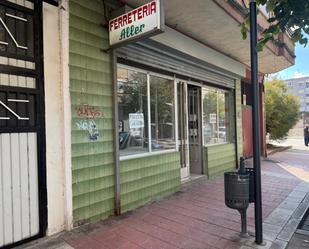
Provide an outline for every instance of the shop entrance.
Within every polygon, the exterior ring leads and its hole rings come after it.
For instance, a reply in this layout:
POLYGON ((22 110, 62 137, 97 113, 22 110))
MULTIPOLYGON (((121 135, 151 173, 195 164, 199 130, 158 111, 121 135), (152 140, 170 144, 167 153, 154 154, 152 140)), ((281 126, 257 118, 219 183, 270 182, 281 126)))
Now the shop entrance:
POLYGON ((184 179, 188 178, 192 174, 202 174, 202 156, 201 143, 202 139, 201 134, 201 88, 197 86, 187 84, 186 82, 178 82, 177 86, 178 102, 178 126, 179 148, 181 156, 181 178, 184 179))
POLYGON ((188 178, 190 176, 189 157, 189 149, 188 122, 188 106, 187 102, 188 98, 187 93, 187 83, 185 82, 178 82, 177 86, 178 102, 178 127, 179 149, 181 157, 181 178, 184 179, 188 178))
POLYGON ((201 87, 190 85, 188 87, 188 113, 189 121, 188 119, 189 137, 189 155, 190 173, 197 174, 202 174, 202 151, 201 146, 202 142, 201 129, 201 87))

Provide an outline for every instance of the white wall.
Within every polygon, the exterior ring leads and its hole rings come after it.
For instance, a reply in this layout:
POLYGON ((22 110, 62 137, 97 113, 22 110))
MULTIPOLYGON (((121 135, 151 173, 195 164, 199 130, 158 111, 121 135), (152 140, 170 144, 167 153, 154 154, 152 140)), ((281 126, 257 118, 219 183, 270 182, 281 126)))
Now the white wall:
POLYGON ((61 231, 70 228, 68 224, 72 215, 67 207, 67 202, 73 201, 67 195, 67 184, 71 183, 67 179, 67 167, 71 170, 69 165, 65 163, 66 157, 65 153, 66 145, 66 141, 65 134, 70 132, 65 130, 64 97, 62 61, 62 47, 60 17, 59 13, 61 13, 57 7, 44 3, 43 8, 44 57, 45 104, 46 118, 46 157, 47 179, 48 216, 48 225, 47 236, 61 231))

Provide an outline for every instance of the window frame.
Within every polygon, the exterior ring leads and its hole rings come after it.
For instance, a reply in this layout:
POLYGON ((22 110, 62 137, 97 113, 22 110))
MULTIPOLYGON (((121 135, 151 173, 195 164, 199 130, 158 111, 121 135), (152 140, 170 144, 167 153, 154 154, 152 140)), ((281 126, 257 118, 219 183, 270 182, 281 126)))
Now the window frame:
MULTIPOLYGON (((232 124, 233 120, 233 113, 235 112, 234 108, 235 109, 234 105, 231 105, 232 101, 232 97, 233 99, 235 97, 234 93, 236 93, 231 90, 233 89, 226 89, 212 86, 206 85, 202 85, 201 92, 202 92, 201 97, 201 107, 202 117, 204 112, 203 97, 203 89, 207 88, 210 89, 215 90, 217 93, 217 117, 219 117, 218 114, 218 92, 221 91, 225 92, 229 94, 229 99, 228 97, 229 104, 232 108, 231 107, 231 111, 228 112, 229 126, 229 136, 226 137, 226 141, 225 142, 221 142, 209 144, 205 143, 205 138, 203 132, 203 119, 202 122, 202 146, 205 147, 209 147, 227 144, 235 143, 235 141, 233 141, 233 137, 232 133, 234 132, 233 129, 234 129, 232 124)), ((218 124, 218 128, 219 130, 219 126, 218 124)))
MULTIPOLYGON (((168 153, 175 152, 179 151, 178 130, 178 122, 177 105, 178 101, 177 96, 177 89, 176 76, 173 77, 158 73, 134 67, 119 63, 117 63, 117 67, 116 72, 120 69, 131 70, 140 73, 146 74, 147 82, 147 101, 148 123, 148 151, 143 153, 139 153, 130 155, 119 155, 119 159, 120 161, 137 158, 145 157, 153 155, 163 154, 168 153), (175 148, 171 149, 156 151, 152 151, 152 147, 151 122, 151 107, 150 84, 150 76, 160 77, 169 80, 173 81, 173 85, 174 93, 173 92, 174 100, 174 112, 175 128, 174 133, 175 143, 175 148)), ((119 108, 117 99, 117 108, 119 108)), ((118 121, 118 123, 120 118, 116 117, 118 121)), ((118 84, 118 75, 117 80, 116 84, 118 84)), ((119 150, 119 146, 117 149, 119 150)), ((118 92, 117 95, 118 97, 118 92)))

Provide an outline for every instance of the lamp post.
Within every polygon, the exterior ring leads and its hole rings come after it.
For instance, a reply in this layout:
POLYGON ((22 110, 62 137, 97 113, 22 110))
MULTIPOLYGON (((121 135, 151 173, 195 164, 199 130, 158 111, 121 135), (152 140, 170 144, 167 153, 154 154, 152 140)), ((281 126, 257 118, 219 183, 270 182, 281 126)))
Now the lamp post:
POLYGON ((250 0, 250 44, 251 66, 251 80, 253 100, 252 112, 253 134, 253 156, 255 188, 255 241, 258 245, 263 243, 262 210, 262 206, 261 183, 261 166, 260 157, 261 153, 260 144, 260 116, 259 93, 258 70, 258 65, 257 42, 257 23, 256 0, 250 0))

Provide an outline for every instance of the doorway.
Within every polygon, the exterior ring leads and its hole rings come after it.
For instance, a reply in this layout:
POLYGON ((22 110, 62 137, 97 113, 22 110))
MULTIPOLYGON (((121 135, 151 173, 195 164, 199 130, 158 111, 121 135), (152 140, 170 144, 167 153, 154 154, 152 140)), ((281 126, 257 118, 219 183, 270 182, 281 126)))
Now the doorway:
POLYGON ((188 119, 189 139, 189 155, 190 173, 195 174, 202 174, 202 146, 201 123, 201 87, 197 86, 189 85, 188 88, 188 113, 189 121, 188 119))
POLYGON ((181 179, 184 180, 189 178, 193 174, 203 174, 202 165, 202 145, 201 122, 201 87, 193 85, 191 85, 186 82, 179 81, 177 82, 178 116, 178 134, 179 142, 178 140, 181 162, 181 179))
POLYGON ((185 179, 189 177, 190 176, 189 155, 189 150, 188 123, 188 118, 187 99, 188 101, 187 94, 187 83, 185 82, 178 82, 177 84, 177 88, 178 114, 178 134, 179 142, 178 140, 180 155, 181 175, 181 179, 185 179))

